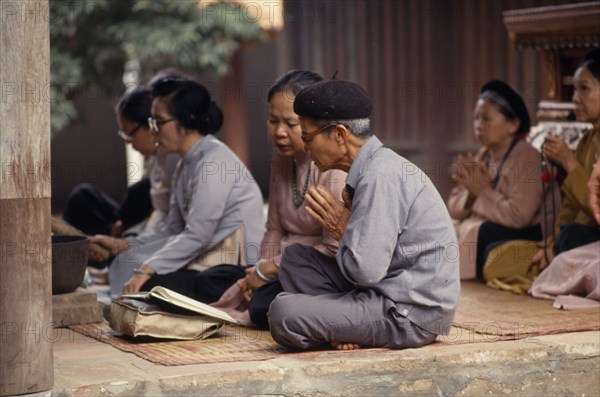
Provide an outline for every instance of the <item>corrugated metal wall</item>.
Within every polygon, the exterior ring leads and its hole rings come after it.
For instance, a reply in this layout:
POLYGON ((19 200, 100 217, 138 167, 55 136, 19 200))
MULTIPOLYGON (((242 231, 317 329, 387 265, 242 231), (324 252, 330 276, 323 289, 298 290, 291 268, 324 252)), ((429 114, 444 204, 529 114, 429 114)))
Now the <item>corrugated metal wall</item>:
POLYGON ((541 94, 539 67, 542 54, 531 50, 517 51, 509 42, 502 15, 504 10, 570 3, 567 1, 529 0, 469 0, 463 1, 437 0, 391 0, 365 1, 324 0, 320 1, 285 1, 285 25, 280 46, 280 72, 293 68, 309 68, 331 77, 337 69, 339 78, 355 81, 366 89, 373 98, 375 111, 372 116, 374 131, 390 147, 420 165, 434 181, 442 193, 446 193, 452 184, 446 170, 448 163, 457 153, 476 148, 471 119, 478 92, 482 84, 493 78, 504 79, 521 91, 533 117, 541 94))

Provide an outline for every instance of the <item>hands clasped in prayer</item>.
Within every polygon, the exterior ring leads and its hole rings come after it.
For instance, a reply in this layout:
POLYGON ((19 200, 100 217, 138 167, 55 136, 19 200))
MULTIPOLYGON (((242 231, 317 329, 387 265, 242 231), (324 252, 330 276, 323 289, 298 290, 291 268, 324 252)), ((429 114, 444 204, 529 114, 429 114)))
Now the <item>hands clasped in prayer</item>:
POLYGON ((471 152, 469 152, 466 158, 459 154, 457 172, 453 179, 456 182, 466 187, 472 196, 478 196, 481 191, 486 188, 491 186, 491 180, 483 164, 477 161, 471 152))
POLYGON ((552 161, 562 166, 567 173, 576 168, 578 163, 573 152, 565 143, 561 138, 549 135, 545 139, 543 147, 543 154, 552 161))
POLYGON ((320 186, 310 188, 305 196, 307 204, 306 209, 309 215, 319 222, 324 229, 328 231, 335 239, 339 241, 343 235, 345 231, 352 212, 352 206, 349 195, 346 190, 342 194, 343 202, 335 199, 328 190, 320 186))

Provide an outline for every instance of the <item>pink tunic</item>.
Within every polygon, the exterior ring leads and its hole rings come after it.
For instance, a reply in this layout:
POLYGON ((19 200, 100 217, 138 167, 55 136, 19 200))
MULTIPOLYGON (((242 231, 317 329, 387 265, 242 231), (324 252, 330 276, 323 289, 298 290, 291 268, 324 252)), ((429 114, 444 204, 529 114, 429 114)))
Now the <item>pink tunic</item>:
MULTIPOLYGON (((287 157, 283 157, 276 151, 272 158, 268 214, 266 232, 261 243, 260 259, 272 260, 279 267, 286 246, 296 243, 314 247, 324 254, 332 257, 336 255, 339 243, 327 232, 306 211, 306 204, 304 200, 298 208, 294 205, 292 190, 292 166, 294 159, 287 157)), ((340 170, 332 170, 321 173, 315 165, 308 156, 304 161, 298 162, 296 187, 301 194, 308 175, 308 188, 315 186, 322 186, 329 190, 337 199, 341 201, 347 173, 340 170)), ((219 300, 211 305, 225 311, 237 320, 239 324, 247 326, 253 325, 247 310, 247 305, 239 286, 236 282, 224 293, 219 300)))
MULTIPOLYGON (((305 201, 297 209, 294 205, 292 195, 292 158, 281 156, 277 151, 272 157, 268 215, 265 234, 261 244, 260 258, 274 261, 276 265, 280 265, 281 257, 286 246, 296 243, 312 246, 324 254, 330 256, 335 256, 339 243, 327 232, 322 229, 319 223, 306 212, 306 205, 305 201)), ((308 186, 322 186, 329 190, 338 200, 342 200, 341 195, 345 185, 346 173, 340 170, 332 170, 324 172, 320 172, 308 156, 304 161, 298 163, 296 187, 301 193, 308 175, 308 186), (310 176, 308 173, 310 163, 310 176)))
POLYGON ((595 242, 564 252, 555 257, 551 263, 535 280, 529 292, 533 297, 545 299, 554 299, 554 307, 560 309, 570 309, 600 307, 600 242, 595 242))
MULTIPOLYGON (((447 204, 451 217, 458 221, 455 226, 460 249, 460 273, 461 279, 471 279, 476 277, 476 263, 477 241, 479 228, 484 221, 490 221, 509 228, 520 229, 543 223, 545 215, 549 225, 553 225, 551 194, 546 195, 546 213, 544 214, 542 203, 542 183, 540 179, 541 162, 540 153, 525 141, 518 141, 512 151, 506 159, 502 167, 496 189, 487 188, 480 193, 470 207, 467 205, 468 191, 464 186, 458 185, 452 190, 447 204)), ((478 154, 477 159, 483 162, 489 152, 483 147, 478 154)), ((495 177, 497 169, 490 167, 489 172, 491 178, 495 177)), ((559 199, 559 190, 555 189, 555 199, 559 199)), ((555 201, 559 207, 560 201, 555 201)))

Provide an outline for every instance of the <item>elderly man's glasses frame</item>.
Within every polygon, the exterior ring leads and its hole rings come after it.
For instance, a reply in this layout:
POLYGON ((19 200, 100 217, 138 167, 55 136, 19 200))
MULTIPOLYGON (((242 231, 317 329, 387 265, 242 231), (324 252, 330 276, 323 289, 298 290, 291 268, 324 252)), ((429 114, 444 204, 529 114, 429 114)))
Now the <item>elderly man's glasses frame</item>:
POLYGON ((148 124, 151 129, 152 130, 156 133, 158 133, 163 124, 173 121, 177 120, 174 118, 163 120, 156 119, 152 117, 148 117, 148 124))
POLYGON ((304 144, 306 145, 310 144, 316 135, 323 132, 332 127, 334 127, 338 124, 330 124, 323 127, 321 127, 313 131, 305 133, 304 132, 301 134, 301 138, 304 144))

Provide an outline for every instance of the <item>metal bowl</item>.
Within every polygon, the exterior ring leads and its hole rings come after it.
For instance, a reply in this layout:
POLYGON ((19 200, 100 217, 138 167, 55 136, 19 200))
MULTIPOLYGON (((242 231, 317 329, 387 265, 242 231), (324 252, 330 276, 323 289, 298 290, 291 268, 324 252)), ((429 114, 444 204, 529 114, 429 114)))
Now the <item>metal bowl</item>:
POLYGON ((66 236, 52 235, 52 294, 62 294, 71 292, 81 285, 85 272, 87 266, 89 241, 89 237, 71 236, 66 236))

